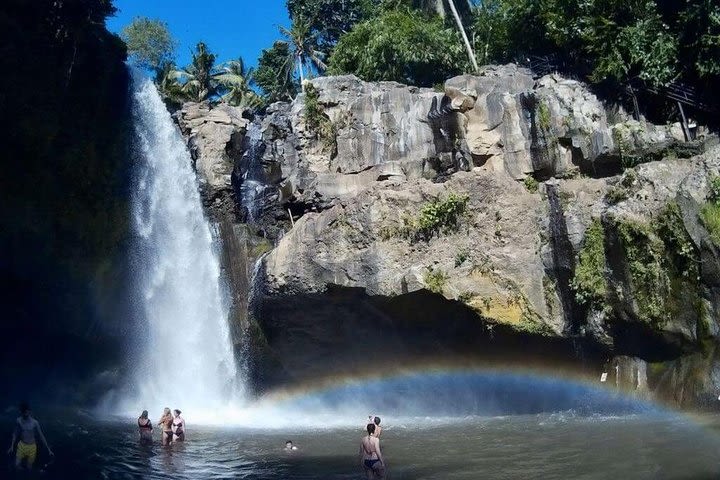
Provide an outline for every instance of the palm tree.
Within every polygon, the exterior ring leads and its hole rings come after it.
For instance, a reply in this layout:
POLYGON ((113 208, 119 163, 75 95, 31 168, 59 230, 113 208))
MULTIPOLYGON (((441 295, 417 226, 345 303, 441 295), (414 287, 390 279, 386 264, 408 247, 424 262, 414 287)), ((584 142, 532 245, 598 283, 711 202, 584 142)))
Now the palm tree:
POLYGON ((290 47, 290 54, 292 57, 292 63, 297 70, 302 85, 305 77, 305 65, 313 66, 320 72, 324 71, 327 67, 323 60, 324 54, 317 50, 317 41, 316 34, 312 32, 309 22, 299 19, 295 19, 290 30, 283 27, 279 27, 281 33, 285 36, 290 47))
POLYGON ((254 70, 252 68, 246 69, 243 58, 227 62, 221 66, 219 71, 213 74, 213 78, 221 87, 224 92, 220 99, 227 102, 232 105, 253 109, 258 107, 262 104, 262 100, 251 87, 254 70))
POLYGON ((182 91, 190 100, 200 102, 215 94, 216 87, 216 83, 213 78, 213 70, 216 56, 208 51, 206 45, 202 42, 197 44, 195 52, 192 52, 192 64, 177 72, 177 75, 185 81, 182 85, 182 91))
POLYGON ((155 84, 162 98, 168 102, 175 104, 180 104, 186 99, 182 89, 182 85, 179 81, 180 77, 179 73, 173 62, 164 62, 160 67, 156 69, 155 76, 155 84))

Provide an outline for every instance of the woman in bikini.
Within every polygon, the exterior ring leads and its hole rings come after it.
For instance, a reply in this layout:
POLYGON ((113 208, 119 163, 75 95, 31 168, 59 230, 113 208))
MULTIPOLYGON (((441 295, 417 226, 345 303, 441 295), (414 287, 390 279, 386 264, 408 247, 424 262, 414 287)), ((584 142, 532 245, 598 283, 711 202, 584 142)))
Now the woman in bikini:
POLYGON ((141 415, 137 420, 140 437, 140 442, 152 442, 152 433, 153 427, 151 422, 148 417, 148 411, 144 410, 141 415))
POLYGON ((366 428, 368 433, 362 440, 360 448, 360 454, 361 464, 366 474, 368 480, 381 479, 385 479, 385 466, 380 447, 380 443, 378 438, 374 436, 376 425, 373 423, 369 423, 366 428))
POLYGON ((169 408, 166 407, 161 418, 157 425, 162 427, 162 445, 170 445, 173 435, 172 427, 173 423, 173 417, 169 408))
POLYGON ((173 437, 173 442, 185 440, 185 420, 181 416, 181 411, 175 408, 174 413, 175 415, 173 420, 172 427, 174 436, 173 437))

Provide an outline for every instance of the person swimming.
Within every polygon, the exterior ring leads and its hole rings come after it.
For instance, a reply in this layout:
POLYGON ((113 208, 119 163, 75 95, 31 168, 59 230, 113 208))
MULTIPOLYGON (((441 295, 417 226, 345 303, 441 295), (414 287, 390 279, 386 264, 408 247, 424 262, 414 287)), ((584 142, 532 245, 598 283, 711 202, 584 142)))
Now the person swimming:
POLYGON ((162 437, 161 441, 162 445, 168 445, 171 443, 173 435, 172 427, 173 425, 173 417, 170 408, 166 407, 163 412, 163 414, 159 421, 157 425, 162 427, 162 437))
POLYGON ((287 440, 285 444, 285 451, 291 451, 298 450, 298 447, 293 445, 293 444, 292 440, 287 440))
POLYGON ((17 419, 13 433, 11 446, 7 453, 10 455, 15 451, 15 469, 21 469, 24 462, 26 470, 32 470, 37 456, 37 451, 36 436, 39 438, 50 456, 54 458, 54 454, 50 448, 42 431, 39 422, 31 416, 31 412, 28 404, 24 402, 19 405, 20 416, 17 419))
POLYGON ((361 464, 366 474, 368 480, 381 479, 385 479, 385 464, 381 452, 379 439, 375 435, 376 426, 375 423, 368 423, 366 428, 368 435, 362 438, 360 449, 360 456, 361 464))
POLYGON ((182 413, 179 409, 175 409, 174 412, 175 415, 172 421, 173 442, 185 440, 185 420, 181 417, 181 413, 182 413))
POLYGON ((139 432, 141 442, 152 442, 153 439, 152 434, 153 427, 149 417, 148 411, 144 410, 141 414, 137 421, 139 432))

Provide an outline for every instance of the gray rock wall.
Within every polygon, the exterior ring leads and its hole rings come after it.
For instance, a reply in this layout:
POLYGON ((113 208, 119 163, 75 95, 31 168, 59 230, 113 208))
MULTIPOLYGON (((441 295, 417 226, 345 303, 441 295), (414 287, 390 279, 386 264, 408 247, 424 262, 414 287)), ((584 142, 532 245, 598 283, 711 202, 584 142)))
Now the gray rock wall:
MULTIPOLYGON (((540 351, 596 379, 610 357, 630 373, 619 373, 618 386, 665 395, 672 384, 648 373, 648 362, 674 372, 714 342, 719 329, 720 269, 716 247, 698 214, 707 201, 709 179, 718 172, 719 148, 689 159, 677 159, 678 128, 633 120, 616 107, 609 108, 580 83, 552 75, 535 80, 527 70, 512 65, 486 68, 477 76, 462 76, 447 80, 444 93, 387 82, 367 83, 349 75, 311 80, 322 115, 311 123, 307 117, 308 94, 300 94, 294 102, 274 104, 253 121, 258 136, 248 143, 248 120, 228 106, 186 105, 177 118, 196 154, 196 165, 208 206, 220 213, 224 233, 238 231, 238 189, 242 189, 244 157, 251 148, 263 167, 270 212, 241 231, 267 236, 273 247, 263 259, 253 320, 245 325, 251 350, 257 352, 253 377, 260 388, 280 382, 315 378, 358 369, 358 345, 373 344, 384 365, 469 355, 481 363, 489 360, 478 352, 492 352, 493 361, 530 363, 523 346, 530 342, 540 351), (451 222, 442 215, 449 198, 464 205, 451 222), (593 251, 587 231, 602 226, 593 251), (338 356, 332 365, 317 359, 329 355, 338 356), (591 293, 581 290, 589 281, 591 293)), ((225 262, 244 272, 235 283, 247 289, 249 261, 235 262, 231 255, 246 255, 262 243, 255 234, 240 241, 247 246, 227 252, 225 262)), ((706 397, 714 382, 709 379, 682 399, 706 397)), ((683 149, 686 157, 703 150, 702 144, 683 149)))

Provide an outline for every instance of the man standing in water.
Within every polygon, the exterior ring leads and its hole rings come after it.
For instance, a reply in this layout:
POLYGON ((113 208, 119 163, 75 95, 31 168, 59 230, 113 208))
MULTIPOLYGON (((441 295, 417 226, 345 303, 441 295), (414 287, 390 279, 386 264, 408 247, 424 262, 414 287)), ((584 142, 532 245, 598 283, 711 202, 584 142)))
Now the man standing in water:
POLYGON ((26 470, 32 470, 35 461, 37 456, 37 449, 36 436, 39 438, 51 457, 54 457, 54 454, 48 445, 38 421, 31 416, 30 408, 27 403, 23 402, 19 407, 20 415, 17 419, 12 438, 12 444, 7 454, 11 455, 15 449, 16 454, 15 461, 15 469, 20 469, 24 461, 26 470))
POLYGON ((363 437, 360 448, 360 458, 361 464, 366 474, 368 480, 381 479, 385 479, 385 466, 380 447, 379 439, 375 436, 376 425, 373 423, 368 423, 366 427, 368 435, 363 437))

